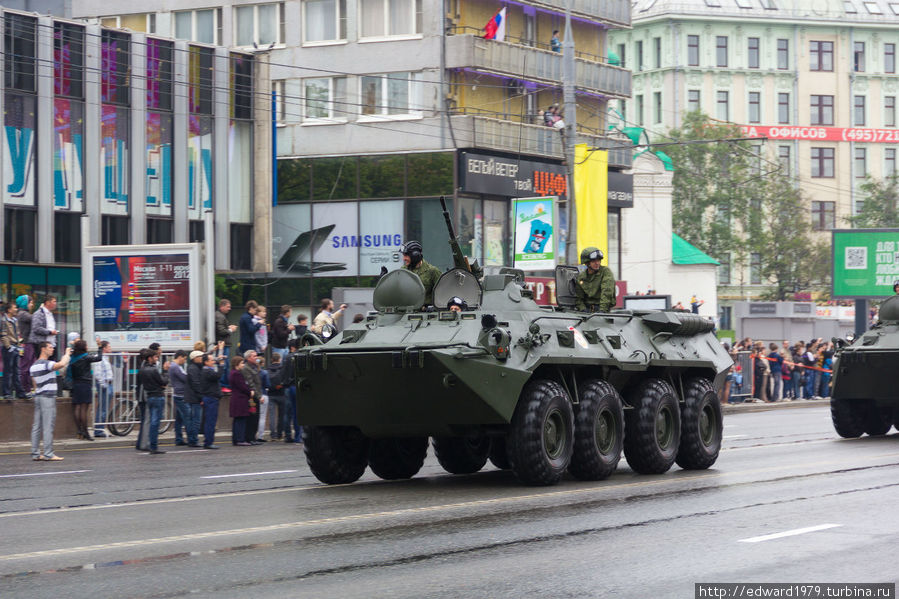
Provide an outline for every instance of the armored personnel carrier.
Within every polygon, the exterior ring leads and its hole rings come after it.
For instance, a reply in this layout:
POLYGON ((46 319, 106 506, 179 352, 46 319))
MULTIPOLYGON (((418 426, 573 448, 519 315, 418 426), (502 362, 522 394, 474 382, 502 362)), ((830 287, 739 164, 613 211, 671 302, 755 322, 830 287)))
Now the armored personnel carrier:
POLYGON ((872 436, 885 435, 899 420, 899 387, 894 379, 896 365, 899 358, 899 295, 886 300, 880 307, 878 323, 851 344, 838 349, 834 359, 831 398, 831 412, 834 428, 841 437, 854 438, 866 433, 872 436))
POLYGON ((449 473, 473 473, 484 467, 488 459, 497 467, 511 469, 524 484, 553 485, 567 472, 581 480, 601 480, 617 468, 621 452, 636 473, 664 473, 675 463, 686 469, 706 469, 716 462, 722 439, 722 415, 716 392, 733 362, 712 333, 712 322, 682 311, 584 313, 573 310, 576 267, 557 267, 557 307, 540 307, 523 285, 523 273, 509 269, 479 279, 462 267, 443 274, 434 289, 434 309, 422 310, 426 290, 416 275, 403 269, 382 276, 374 292, 375 311, 326 342, 303 349, 296 357, 299 420, 304 424, 305 456, 314 475, 324 483, 348 483, 357 480, 367 467, 384 479, 412 478, 422 466, 431 442, 439 463, 449 473), (464 301, 465 310, 444 309, 455 297, 464 301))

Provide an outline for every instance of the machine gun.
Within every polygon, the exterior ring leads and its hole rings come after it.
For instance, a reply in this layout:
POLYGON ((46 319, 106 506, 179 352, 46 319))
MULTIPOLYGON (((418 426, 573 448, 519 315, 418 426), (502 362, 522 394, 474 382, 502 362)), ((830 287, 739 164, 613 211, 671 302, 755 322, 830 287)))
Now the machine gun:
POLYGON ((478 278, 483 277, 483 272, 476 259, 469 263, 468 258, 464 256, 455 233, 451 218, 446 205, 445 196, 440 196, 440 201, 445 222, 447 227, 449 239, 449 243, 453 256, 454 268, 464 269, 472 273, 478 278))

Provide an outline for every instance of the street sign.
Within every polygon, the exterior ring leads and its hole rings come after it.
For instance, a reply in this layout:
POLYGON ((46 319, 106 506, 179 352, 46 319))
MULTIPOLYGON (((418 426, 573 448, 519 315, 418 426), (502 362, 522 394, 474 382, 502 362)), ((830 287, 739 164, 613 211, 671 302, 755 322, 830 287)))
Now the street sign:
POLYGON ((866 298, 877 299, 893 295, 893 285, 899 278, 899 229, 847 229, 832 231, 833 263, 833 298, 866 298))

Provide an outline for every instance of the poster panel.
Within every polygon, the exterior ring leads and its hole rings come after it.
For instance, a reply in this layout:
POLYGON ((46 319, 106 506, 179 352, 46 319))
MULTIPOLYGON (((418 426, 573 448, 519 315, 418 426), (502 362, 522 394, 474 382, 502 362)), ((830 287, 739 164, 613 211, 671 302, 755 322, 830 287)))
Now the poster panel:
POLYGON ((403 200, 389 200, 387 201, 369 201, 360 203, 360 212, 358 244, 359 248, 359 275, 379 275, 382 266, 390 270, 395 270, 403 265, 399 250, 403 240, 404 204, 403 200))
POLYGON ((272 227, 273 259, 276 271, 282 275, 309 276, 312 263, 311 224, 311 204, 280 204, 273 208, 272 227))
POLYGON ((191 342, 191 257, 189 252, 157 255, 124 255, 94 256, 92 260, 93 276, 93 332, 116 346, 157 342, 164 344, 191 342))
POLYGON ((53 187, 54 209, 60 210, 83 211, 83 121, 84 103, 64 98, 54 98, 53 166, 53 187))
POLYGON ((833 230, 833 298, 881 298, 893 295, 893 284, 899 280, 899 229, 853 229, 849 230, 833 230))
POLYGON ((352 276, 359 272, 358 202, 317 203, 313 205, 313 228, 311 232, 312 254, 312 276, 352 276))
POLYGON ((513 199, 514 245, 514 267, 528 271, 541 270, 551 270, 555 268, 557 256, 557 242, 555 213, 557 197, 544 197, 542 198, 533 198, 513 199))

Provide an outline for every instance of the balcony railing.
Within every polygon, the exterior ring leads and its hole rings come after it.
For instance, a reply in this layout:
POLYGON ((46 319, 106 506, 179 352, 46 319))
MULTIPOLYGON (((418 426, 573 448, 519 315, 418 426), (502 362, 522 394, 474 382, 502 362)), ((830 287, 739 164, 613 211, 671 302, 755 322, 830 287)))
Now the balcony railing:
MULTIPOLYGON (((572 0, 572 15, 593 20, 598 20, 626 27, 631 27, 631 0, 572 0)), ((528 3, 564 14, 567 6, 567 0, 528 0, 528 3)))
MULTIPOLYGON (((501 119, 470 115, 453 115, 452 120, 452 132, 456 147, 470 147, 562 159, 564 152, 560 130, 542 125, 523 124, 501 119)), ((625 169, 632 167, 633 149, 627 147, 630 141, 615 139, 606 136, 578 133, 577 143, 585 143, 592 148, 609 149, 609 166, 625 169)))
MULTIPOLYGON (((468 68, 550 85, 561 85, 563 54, 526 45, 490 40, 471 34, 447 36, 447 68, 454 69, 468 68)), ((575 87, 581 90, 616 98, 631 97, 631 72, 625 69, 580 57, 576 57, 575 87)))

